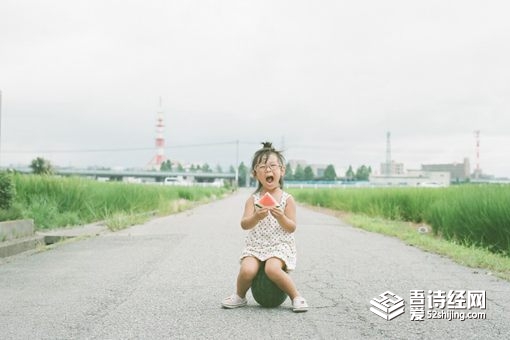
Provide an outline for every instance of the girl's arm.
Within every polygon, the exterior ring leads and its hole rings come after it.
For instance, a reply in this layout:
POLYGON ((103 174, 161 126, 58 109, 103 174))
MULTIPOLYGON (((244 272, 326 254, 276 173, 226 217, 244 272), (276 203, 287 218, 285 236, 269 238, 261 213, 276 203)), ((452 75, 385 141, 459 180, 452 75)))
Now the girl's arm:
POLYGON ((271 213, 276 219, 282 228, 291 233, 295 231, 296 227, 296 205, 294 200, 292 196, 288 196, 285 211, 283 211, 278 208, 274 208, 270 209, 271 213))
POLYGON ((247 230, 252 228, 256 226, 258 222, 266 217, 269 213, 269 209, 266 208, 256 209, 255 208, 253 196, 249 196, 251 197, 246 201, 243 216, 241 220, 241 225, 242 229, 247 230))

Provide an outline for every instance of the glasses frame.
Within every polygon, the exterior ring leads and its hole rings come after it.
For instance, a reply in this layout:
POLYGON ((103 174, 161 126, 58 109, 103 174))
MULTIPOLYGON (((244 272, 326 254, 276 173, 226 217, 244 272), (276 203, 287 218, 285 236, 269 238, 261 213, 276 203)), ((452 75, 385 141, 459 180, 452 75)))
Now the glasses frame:
POLYGON ((278 163, 279 164, 260 164, 256 165, 254 171, 263 172, 265 172, 268 168, 272 171, 279 169, 281 170, 283 167, 284 166, 278 163))

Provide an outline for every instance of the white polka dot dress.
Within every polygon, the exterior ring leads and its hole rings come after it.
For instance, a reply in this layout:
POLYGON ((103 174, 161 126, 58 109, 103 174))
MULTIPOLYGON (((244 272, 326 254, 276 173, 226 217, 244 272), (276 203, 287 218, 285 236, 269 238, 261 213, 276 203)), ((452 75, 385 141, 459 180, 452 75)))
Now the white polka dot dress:
MULTIPOLYGON (((272 257, 277 257, 284 261, 287 271, 295 270, 296 264, 296 250, 294 233, 286 231, 270 213, 267 217, 262 220, 253 228, 249 232, 246 238, 246 243, 244 251, 242 252, 241 259, 247 256, 254 256, 262 262, 272 257)), ((279 207, 285 209, 287 200, 291 195, 283 191, 279 207)), ((253 195, 255 203, 260 197, 260 192, 253 195)))

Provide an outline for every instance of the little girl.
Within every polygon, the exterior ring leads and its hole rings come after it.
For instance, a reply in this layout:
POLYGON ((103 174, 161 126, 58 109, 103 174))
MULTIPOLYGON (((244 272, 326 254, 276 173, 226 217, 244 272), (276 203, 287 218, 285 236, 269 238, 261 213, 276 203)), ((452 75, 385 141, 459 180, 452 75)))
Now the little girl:
POLYGON ((281 152, 275 150, 270 143, 263 143, 263 148, 256 152, 252 161, 252 173, 259 183, 256 191, 246 202, 240 226, 245 230, 249 230, 246 240, 246 246, 241 256, 241 265, 237 280, 237 292, 222 300, 222 307, 227 308, 235 308, 244 306, 248 303, 245 296, 253 281, 258 271, 261 261, 266 261, 265 268, 266 275, 292 299, 293 312, 305 312, 308 308, 306 301, 297 290, 293 281, 287 272, 295 269, 296 263, 296 251, 294 233, 296 226, 296 205, 292 196, 282 190, 285 171, 285 160, 281 152), (279 202, 279 207, 267 208, 259 208, 254 205, 264 193, 269 193, 279 202))

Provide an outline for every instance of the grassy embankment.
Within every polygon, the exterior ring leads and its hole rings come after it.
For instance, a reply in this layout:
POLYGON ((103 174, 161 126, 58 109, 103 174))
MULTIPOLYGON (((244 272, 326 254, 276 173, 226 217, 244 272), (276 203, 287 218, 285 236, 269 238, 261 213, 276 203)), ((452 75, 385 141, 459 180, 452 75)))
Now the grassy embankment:
POLYGON ((510 186, 460 186, 447 188, 411 188, 345 189, 290 189, 297 201, 330 209, 351 224, 364 229, 400 238, 410 245, 449 257, 461 264, 477 268, 484 268, 510 281, 510 208, 510 186), (425 225, 431 229, 431 233, 418 233, 419 227, 425 225))
POLYGON ((156 185, 131 184, 119 182, 111 182, 103 183, 88 179, 80 178, 63 178, 47 176, 23 175, 14 175, 14 180, 16 191, 14 206, 22 218, 32 218, 37 229, 44 229, 85 224, 103 220, 110 230, 120 229, 128 226, 142 223, 155 215, 164 215, 181 211, 189 208, 195 204, 216 198, 225 194, 227 190, 223 188, 199 187, 175 187, 156 185))

